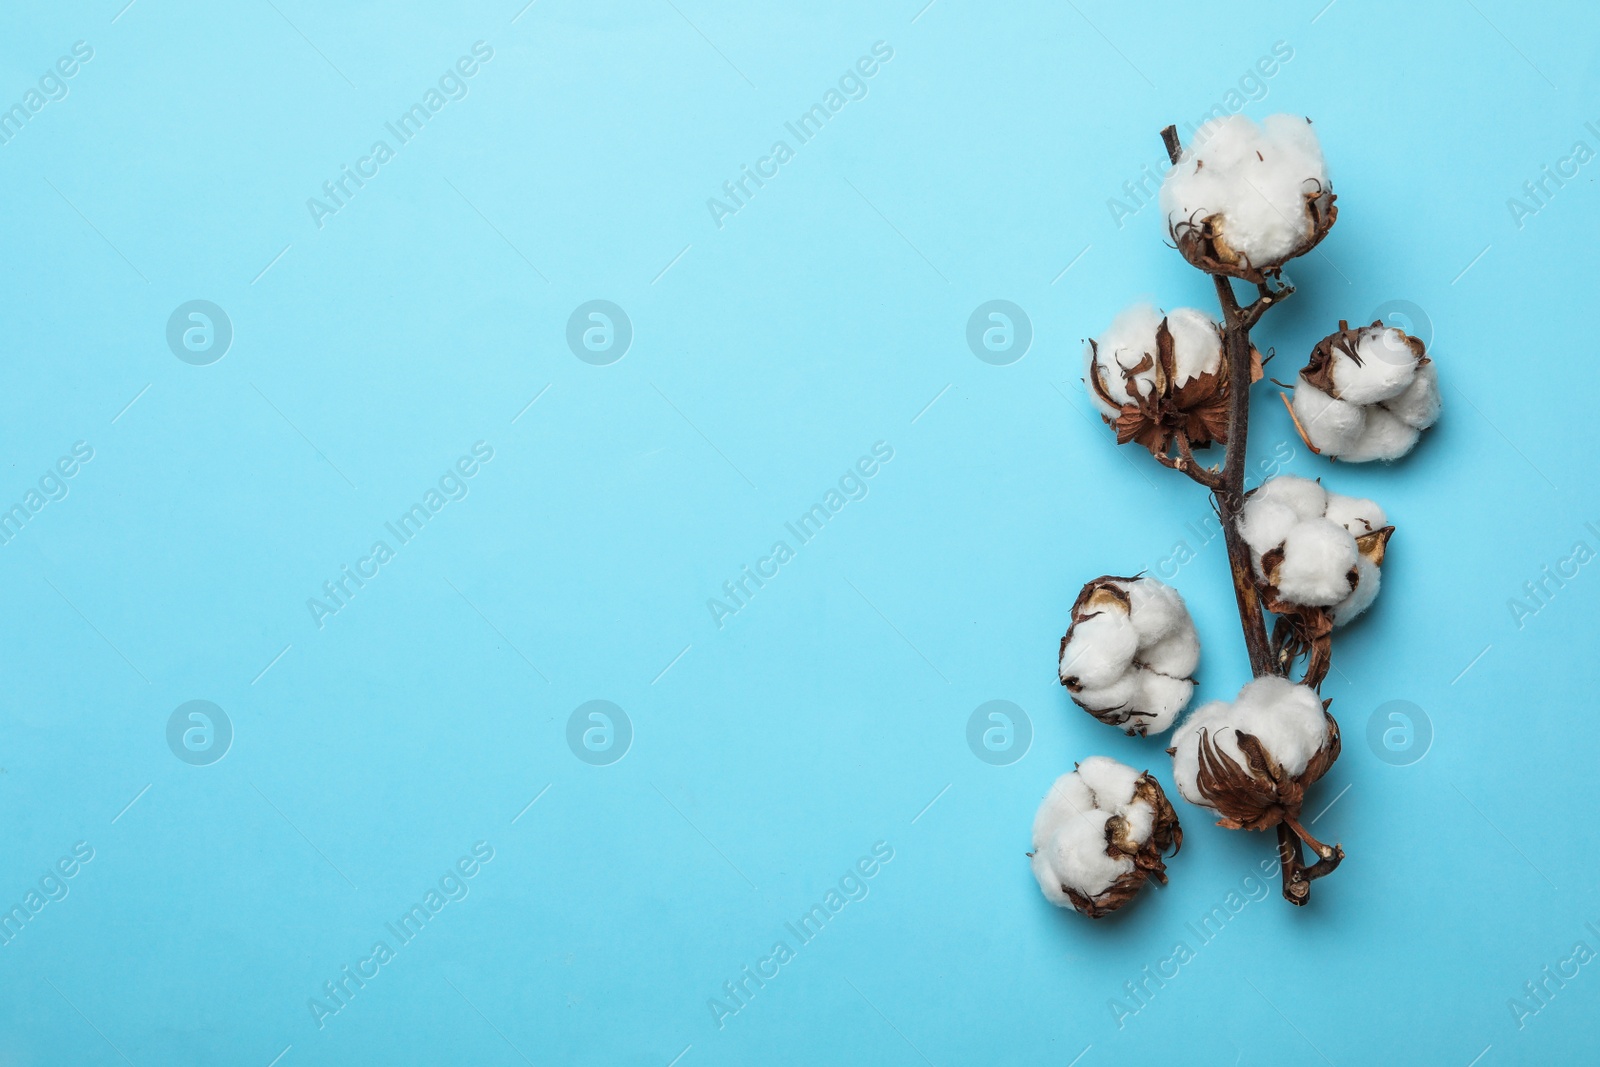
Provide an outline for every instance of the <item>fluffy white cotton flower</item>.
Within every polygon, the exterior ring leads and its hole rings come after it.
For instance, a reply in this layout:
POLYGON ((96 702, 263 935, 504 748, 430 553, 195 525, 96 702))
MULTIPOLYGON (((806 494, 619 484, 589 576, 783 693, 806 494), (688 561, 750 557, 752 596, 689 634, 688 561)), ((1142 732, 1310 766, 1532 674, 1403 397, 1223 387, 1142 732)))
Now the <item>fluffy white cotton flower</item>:
POLYGON ((1351 462, 1397 459, 1411 450, 1422 432, 1437 420, 1442 406, 1435 364, 1425 354, 1423 341, 1380 323, 1354 329, 1341 321, 1340 330, 1319 342, 1296 382, 1292 405, 1298 429, 1310 447, 1325 455, 1351 462))
POLYGON ((1239 736, 1254 737, 1286 778, 1298 778, 1330 741, 1329 725, 1321 701, 1313 690, 1280 677, 1267 676, 1246 684, 1233 702, 1215 701, 1205 704, 1186 719, 1173 735, 1174 779, 1180 794, 1188 801, 1227 816, 1240 817, 1238 811, 1226 810, 1231 800, 1225 791, 1213 787, 1210 776, 1202 776, 1202 732, 1214 752, 1249 771, 1250 755, 1240 747, 1239 736))
POLYGON ((1323 608, 1334 626, 1351 620, 1371 605, 1380 585, 1380 567, 1392 529, 1382 509, 1372 501, 1329 492, 1316 482, 1286 474, 1269 480, 1249 495, 1238 521, 1239 534, 1250 547, 1256 577, 1266 595, 1267 608, 1281 615, 1323 608))
POLYGON ((1109 758, 1096 756, 1083 761, 1074 771, 1060 777, 1041 803, 1033 824, 1031 861, 1033 872, 1046 899, 1060 907, 1071 907, 1093 918, 1102 917, 1126 903, 1152 874, 1165 884, 1164 852, 1181 846, 1181 830, 1169 801, 1155 778, 1109 758))
POLYGON ((1072 608, 1072 622, 1059 647, 1058 676, 1076 703, 1102 722, 1119 727, 1132 736, 1165 731, 1190 701, 1200 649, 1197 632, 1181 596, 1174 589, 1154 579, 1103 576, 1084 586, 1072 608))
POLYGON ((1226 364, 1220 329, 1214 318, 1195 308, 1180 308, 1166 314, 1146 303, 1125 308, 1101 335, 1086 342, 1084 381, 1092 403, 1105 421, 1116 428, 1119 445, 1134 440, 1155 452, 1165 454, 1180 433, 1193 448, 1225 440, 1227 384, 1226 364))
POLYGON ((1202 269, 1258 282, 1290 259, 1309 251, 1326 233, 1338 215, 1317 135, 1306 118, 1281 114, 1268 116, 1260 126, 1243 114, 1214 119, 1203 124, 1164 180, 1159 199, 1172 237, 1187 260, 1202 269))
POLYGON ((1306 790, 1325 775, 1341 751, 1340 729, 1312 688, 1270 674, 1247 683, 1233 701, 1212 701, 1193 712, 1173 734, 1173 771, 1178 791, 1186 800, 1216 813, 1219 825, 1233 829, 1263 830, 1278 827, 1280 849, 1292 854, 1292 864, 1286 858, 1284 892, 1290 903, 1306 904, 1311 880, 1331 870, 1343 859, 1343 849, 1318 842, 1300 821, 1306 790), (1301 865, 1301 842, 1315 851, 1319 861, 1310 869, 1301 865))
POLYGON ((1117 315, 1110 327, 1086 346, 1086 382, 1100 381, 1102 388, 1090 390, 1091 401, 1104 417, 1115 418, 1135 397, 1147 395, 1161 387, 1157 331, 1165 320, 1172 335, 1174 364, 1171 384, 1180 386, 1202 374, 1217 372, 1222 362, 1221 337, 1215 320, 1199 309, 1180 308, 1166 315, 1151 304, 1134 304, 1117 315))

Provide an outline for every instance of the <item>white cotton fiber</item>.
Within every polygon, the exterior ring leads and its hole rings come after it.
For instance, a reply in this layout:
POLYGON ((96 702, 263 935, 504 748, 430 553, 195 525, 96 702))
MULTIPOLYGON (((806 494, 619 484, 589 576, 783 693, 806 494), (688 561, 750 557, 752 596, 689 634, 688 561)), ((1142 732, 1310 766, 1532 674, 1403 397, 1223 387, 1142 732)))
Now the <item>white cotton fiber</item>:
POLYGON ((1276 586, 1281 597, 1296 604, 1323 607, 1335 605, 1351 593, 1349 576, 1358 555, 1355 541, 1343 527, 1322 518, 1298 523, 1283 542, 1283 558, 1278 570, 1276 586))
POLYGON ((1242 538, 1255 551, 1258 575, 1264 577, 1259 568, 1259 557, 1268 550, 1282 543, 1288 535, 1302 520, 1287 504, 1253 496, 1248 499, 1238 522, 1238 528, 1242 538))
POLYGON ((1365 462, 1373 460, 1395 460, 1408 453, 1419 439, 1420 431, 1409 425, 1380 405, 1365 408, 1366 419, 1362 433, 1353 445, 1337 457, 1348 462, 1365 462))
POLYGON ((1133 860, 1126 856, 1111 857, 1106 850, 1105 824, 1110 815, 1103 811, 1092 811, 1065 821, 1045 843, 1036 843, 1032 862, 1035 875, 1045 896, 1059 906, 1072 906, 1063 890, 1064 886, 1091 897, 1104 893, 1118 879, 1133 870, 1133 860))
POLYGON ((1095 687, 1079 684, 1079 688, 1072 690, 1071 697, 1078 705, 1090 711, 1121 714, 1125 710, 1137 707, 1142 696, 1139 672, 1128 670, 1106 685, 1095 687))
POLYGON ((1324 517, 1342 526, 1353 535, 1358 537, 1375 531, 1389 524, 1382 508, 1375 502, 1365 498, 1358 498, 1330 492, 1327 496, 1327 503, 1324 517))
MULTIPOLYGON (((1116 316, 1109 327, 1090 345, 1085 345, 1085 380, 1096 376, 1109 395, 1120 405, 1132 402, 1122 369, 1132 370, 1148 355, 1153 362, 1156 354, 1156 331, 1162 319, 1162 313, 1153 305, 1142 303, 1129 306, 1116 316)), ((1115 419, 1119 409, 1104 402, 1091 387, 1088 391, 1091 400, 1102 415, 1115 419)))
POLYGON ((1127 614, 1108 609, 1075 625, 1073 635, 1062 654, 1061 671, 1063 677, 1076 677, 1084 686, 1097 688, 1110 685, 1125 673, 1139 646, 1140 636, 1127 614))
POLYGON ((1139 636, 1140 647, 1145 648, 1179 628, 1188 617, 1187 609, 1176 589, 1154 580, 1139 580, 1127 584, 1127 590, 1130 602, 1130 619, 1139 636))
POLYGON ((1358 579, 1356 587, 1349 596, 1333 608, 1332 619, 1335 626, 1342 625, 1358 616, 1367 609, 1375 599, 1381 586, 1381 569, 1365 557, 1358 557, 1357 562, 1358 579))
POLYGON ((1442 405, 1439 389, 1436 364, 1431 360, 1418 367, 1414 379, 1404 391, 1383 403, 1383 407, 1408 425, 1420 430, 1430 427, 1438 418, 1442 405))
POLYGON ((1174 630, 1167 635, 1142 648, 1138 654, 1139 661, 1153 672, 1179 679, 1187 679, 1192 676, 1198 665, 1200 648, 1196 630, 1191 626, 1175 626, 1174 630))
POLYGON ((1282 475, 1269 480, 1257 489, 1252 499, 1285 504, 1293 510, 1297 517, 1303 520, 1319 517, 1323 514, 1326 504, 1326 492, 1320 484, 1313 480, 1291 475, 1282 475))
POLYGON ((1222 340, 1215 320, 1206 312, 1192 308, 1178 308, 1167 316, 1168 329, 1173 341, 1175 373, 1174 384, 1181 385, 1198 376, 1218 371, 1222 362, 1222 340))
POLYGON ((1141 671, 1135 676, 1139 686, 1139 705, 1148 719, 1158 732, 1175 721, 1179 713, 1187 706, 1196 684, 1187 678, 1170 676, 1149 671, 1141 671))
POLYGON ((1140 774, 1131 767, 1108 757, 1094 756, 1081 761, 1076 768, 1077 774, 1091 794, 1095 807, 1114 812, 1118 811, 1132 800, 1140 774))
POLYGON ((1313 386, 1301 375, 1297 381, 1292 401, 1295 417, 1310 443, 1321 454, 1338 455, 1353 447, 1365 426, 1364 408, 1332 397, 1313 386))

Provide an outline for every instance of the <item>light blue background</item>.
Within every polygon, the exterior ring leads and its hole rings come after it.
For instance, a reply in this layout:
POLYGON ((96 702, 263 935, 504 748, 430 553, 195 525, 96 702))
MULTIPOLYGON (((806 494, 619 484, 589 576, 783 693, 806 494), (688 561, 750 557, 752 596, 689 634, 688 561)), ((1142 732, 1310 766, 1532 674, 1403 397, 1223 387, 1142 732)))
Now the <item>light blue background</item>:
MULTIPOLYGON (((0 401, 6 507, 80 439, 95 456, 0 554, 0 904, 9 907, 80 840, 95 856, 0 954, 0 1064, 651 1064, 1297 1062, 1537 1063, 1593 1057, 1600 965, 1589 964, 1519 1028, 1507 1001, 1564 958, 1596 919, 1596 568, 1585 567, 1519 628, 1507 603, 1600 525, 1592 426, 1597 161, 1518 227, 1505 203, 1600 121, 1595 12, 1585 4, 1252 2, 1198 17, 1188 5, 832 3, 766 10, 700 0, 412 5, 97 0, 8 11, 0 51, 0 104, 10 106, 79 39, 95 56, 0 152, 5 203, 0 401), (1071 707, 1053 672, 1071 598, 1087 578, 1153 566, 1186 539, 1197 555, 1176 574, 1204 635, 1201 698, 1232 695, 1246 671, 1222 548, 1186 526, 1209 513, 1198 487, 1112 444, 1077 385, 1081 342, 1134 297, 1213 308, 1210 284, 1164 247, 1154 207, 1115 224, 1106 201, 1161 158, 1158 129, 1199 119, 1281 41, 1293 50, 1246 112, 1297 111, 1318 120, 1342 214, 1323 249, 1290 270, 1301 292, 1257 332, 1285 379, 1335 322, 1405 299, 1431 319, 1447 413, 1398 467, 1330 467, 1296 443, 1288 469, 1382 501, 1398 526, 1377 607, 1338 638, 1329 695, 1347 746, 1310 806, 1350 856, 1302 911, 1281 902, 1275 880, 1202 947, 1189 929, 1272 854, 1272 837, 1222 832, 1189 807, 1171 885, 1100 925, 1046 905, 1023 858, 1036 801, 1074 759, 1105 752, 1171 777, 1161 740, 1128 740, 1071 707), (495 459, 335 617, 316 627, 305 603, 480 439, 495 459), (480 39, 495 56, 341 211, 316 228, 305 203, 480 39), (479 840, 495 859, 322 1030, 306 1005, 479 840), (880 40, 895 51, 867 87, 719 230, 705 204, 880 40), (879 440, 895 458, 721 630, 705 606, 879 440), (880 840, 894 859, 721 1030, 706 1006, 880 840), (567 315, 597 297, 625 307, 636 337, 620 363, 592 367, 566 348, 567 315), (167 716, 192 698, 220 704, 237 733, 224 760, 194 768, 167 750, 167 716), (191 367, 165 346, 167 316, 191 298, 225 307, 236 336, 220 363, 191 367), (1020 362, 992 367, 966 348, 967 315, 995 297, 1026 308, 1036 336, 1020 362), (567 749, 567 716, 591 698, 617 702, 636 731, 625 759, 595 768, 567 749), (967 749, 967 716, 991 698, 1019 703, 1036 734, 1024 759, 995 768, 967 749), (1392 767, 1366 745, 1368 717, 1391 699, 1423 708, 1436 736, 1421 762, 1392 767), (1107 1002, 1182 939, 1197 956, 1120 1027, 1107 1002)), ((1292 437, 1281 401, 1258 388, 1252 460, 1292 437)))

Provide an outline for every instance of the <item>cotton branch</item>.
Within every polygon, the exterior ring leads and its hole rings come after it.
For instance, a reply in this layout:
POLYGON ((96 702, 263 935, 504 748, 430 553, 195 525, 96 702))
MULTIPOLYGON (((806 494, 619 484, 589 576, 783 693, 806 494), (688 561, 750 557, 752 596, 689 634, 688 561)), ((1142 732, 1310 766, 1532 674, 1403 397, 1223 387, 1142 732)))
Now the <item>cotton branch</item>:
MULTIPOLYGON (((1173 462, 1157 457, 1210 488, 1222 526, 1245 644, 1254 677, 1286 676, 1290 662, 1275 652, 1267 633, 1264 608, 1253 570, 1251 550, 1239 532, 1237 523, 1245 502, 1245 478, 1248 449, 1249 402, 1254 366, 1250 333, 1267 311, 1295 292, 1288 284, 1274 290, 1263 276, 1256 284, 1257 296, 1250 304, 1241 306, 1229 278, 1220 272, 1211 274, 1223 316, 1223 344, 1228 370, 1228 409, 1225 459, 1220 471, 1205 469, 1203 478, 1195 469, 1185 441, 1179 440, 1180 460, 1173 462)), ((1298 821, 1298 795, 1305 787, 1296 784, 1295 811, 1282 811, 1276 824, 1284 897, 1296 906, 1309 902, 1310 882, 1333 871, 1344 856, 1342 848, 1319 843, 1298 821), (1302 845, 1309 845, 1319 858, 1307 866, 1302 845)), ((1175 126, 1166 127, 1160 134, 1173 165, 1178 165, 1182 150, 1175 126)), ((1336 739, 1328 763, 1338 752, 1336 739)), ((1310 780, 1320 777, 1323 767, 1310 780)))

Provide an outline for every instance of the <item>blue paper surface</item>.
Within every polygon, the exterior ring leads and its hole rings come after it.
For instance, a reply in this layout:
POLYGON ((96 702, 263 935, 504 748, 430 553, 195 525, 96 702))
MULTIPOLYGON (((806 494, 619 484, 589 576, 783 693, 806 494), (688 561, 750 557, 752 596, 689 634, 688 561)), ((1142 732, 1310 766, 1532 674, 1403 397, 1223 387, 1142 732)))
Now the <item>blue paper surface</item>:
POLYGON ((1600 15, 1581 5, 1247 3, 1200 15, 1189 5, 903 3, 766 7, 687 0, 414 4, 112 0, 8 10, 0 40, 0 185, 5 197, 0 442, 0 909, 0 1062, 8 1064, 969 1064, 1582 1063, 1600 1036, 1594 703, 1600 513, 1592 427, 1600 15), (1330 696, 1345 751, 1306 809, 1349 856, 1302 910, 1279 899, 1272 836, 1221 831, 1188 804, 1171 883, 1098 925, 1045 903, 1024 858, 1036 802, 1075 759, 1106 753, 1171 779, 1163 738, 1129 739, 1075 709, 1055 679, 1055 652, 1076 590, 1096 574, 1158 573, 1187 597, 1205 644, 1197 700, 1231 697, 1248 673, 1221 541, 1200 488, 1114 441, 1083 395, 1081 343, 1133 299, 1214 309, 1211 283, 1162 244, 1160 127, 1238 110, 1314 117, 1339 197, 1339 224, 1290 274, 1299 292, 1256 331, 1284 381, 1336 322, 1394 315, 1427 339, 1444 385, 1444 418, 1398 465, 1331 465, 1300 444, 1271 382, 1257 386, 1250 463, 1379 500, 1396 524, 1377 605, 1337 637, 1330 696))

